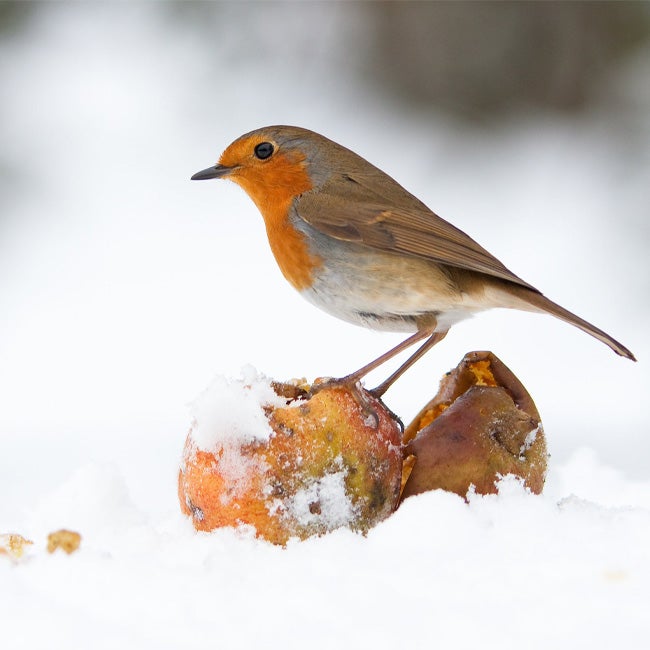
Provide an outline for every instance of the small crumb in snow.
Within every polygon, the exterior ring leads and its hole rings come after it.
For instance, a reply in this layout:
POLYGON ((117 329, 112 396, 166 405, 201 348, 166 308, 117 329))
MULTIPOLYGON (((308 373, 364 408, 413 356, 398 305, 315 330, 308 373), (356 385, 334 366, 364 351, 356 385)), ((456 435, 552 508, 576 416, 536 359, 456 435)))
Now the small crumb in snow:
POLYGON ((62 529, 48 534, 47 547, 47 552, 52 553, 61 548, 65 553, 70 554, 78 550, 81 542, 81 536, 78 532, 62 529))

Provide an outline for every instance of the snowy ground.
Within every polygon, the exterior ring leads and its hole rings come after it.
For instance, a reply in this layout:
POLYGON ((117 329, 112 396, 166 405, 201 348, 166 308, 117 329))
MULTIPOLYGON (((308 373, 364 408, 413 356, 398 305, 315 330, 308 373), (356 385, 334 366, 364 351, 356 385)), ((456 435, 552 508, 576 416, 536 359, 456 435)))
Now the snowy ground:
POLYGON ((616 488, 618 479, 608 482, 607 472, 585 453, 554 474, 544 497, 525 495, 517 484, 506 484, 500 497, 476 498, 468 506, 457 496, 439 491, 407 500, 399 511, 364 538, 345 530, 280 549, 226 530, 198 536, 178 514, 154 518, 132 505, 127 488, 114 467, 89 466, 79 470, 35 510, 33 532, 68 522, 84 530, 83 550, 71 556, 45 554, 42 549, 34 549, 35 560, 16 567, 1 565, 0 607, 3 614, 2 637, 10 648, 168 648, 249 647, 292 648, 378 647, 625 648, 647 648, 650 523, 650 489, 646 483, 633 492, 646 506, 610 508, 570 495, 571 475, 586 473, 616 488))
POLYGON ((395 646, 644 648, 650 633, 650 439, 645 409, 648 395, 648 188, 650 141, 647 52, 620 74, 603 104, 616 102, 616 120, 603 107, 582 120, 528 115, 486 131, 408 110, 373 93, 346 70, 334 75, 327 55, 339 29, 348 30, 345 9, 304 8, 321 29, 296 44, 300 52, 265 50, 294 25, 285 8, 287 23, 267 31, 264 10, 243 25, 233 4, 212 25, 162 21, 155 5, 69 5, 44 6, 28 31, 0 43, 1 116, 0 235, 0 532, 19 532, 36 541, 27 563, 0 562, 0 639, 6 648, 143 648, 395 646), (341 324, 302 301, 284 282, 267 249, 261 219, 240 189, 226 183, 189 183, 189 175, 212 164, 226 144, 244 131, 272 123, 298 124, 322 132, 368 157, 546 294, 614 335, 635 352, 640 363, 628 363, 582 333, 547 317, 501 312, 486 313, 458 327, 387 395, 388 405, 408 420, 434 392, 440 375, 472 349, 491 349, 523 380, 543 416, 551 457, 546 493, 534 498, 509 482, 498 497, 474 498, 469 506, 451 494, 435 493, 413 498, 366 538, 343 531, 282 550, 229 531, 197 535, 177 511, 175 475, 189 421, 187 405, 216 374, 236 375, 246 362, 277 378, 342 374, 375 356, 399 339, 341 324), (69 557, 44 553, 46 533, 65 525, 83 533, 82 551, 69 557), (308 44, 320 55, 315 61, 303 55, 308 44))

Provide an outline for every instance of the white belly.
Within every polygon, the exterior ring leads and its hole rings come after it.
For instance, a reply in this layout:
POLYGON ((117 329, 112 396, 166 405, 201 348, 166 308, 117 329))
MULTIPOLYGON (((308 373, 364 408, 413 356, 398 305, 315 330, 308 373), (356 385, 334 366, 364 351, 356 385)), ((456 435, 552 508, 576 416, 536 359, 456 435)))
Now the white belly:
POLYGON ((300 292, 307 300, 332 315, 355 324, 385 331, 404 332, 413 332, 422 327, 422 323, 435 318, 438 322, 437 329, 446 330, 454 323, 464 319, 483 308, 467 295, 462 293, 438 265, 424 259, 385 253, 354 244, 344 243, 329 248, 326 261, 314 278, 313 286, 300 292))

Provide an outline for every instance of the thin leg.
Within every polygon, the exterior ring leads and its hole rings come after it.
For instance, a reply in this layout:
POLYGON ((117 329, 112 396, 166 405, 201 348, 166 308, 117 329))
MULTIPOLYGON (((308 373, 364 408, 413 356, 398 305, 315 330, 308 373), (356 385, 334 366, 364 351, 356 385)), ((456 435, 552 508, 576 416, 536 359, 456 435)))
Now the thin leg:
POLYGON ((337 381, 350 385, 354 384, 366 375, 403 351, 407 349, 419 341, 427 337, 430 337, 434 334, 429 330, 420 330, 406 339, 396 346, 361 368, 337 381))
MULTIPOLYGON (((447 332, 436 332, 429 328, 418 331, 387 352, 358 370, 340 379, 328 379, 312 385, 309 391, 311 395, 328 388, 346 386, 366 413, 374 419, 376 427, 378 426, 379 420, 371 398, 361 389, 359 381, 367 374, 400 353, 423 339, 427 339, 414 354, 387 379, 369 393, 378 400, 390 386, 409 368, 432 347, 446 336, 447 332)), ((395 416, 396 420, 400 422, 402 429, 401 421, 395 416)))
POLYGON ((410 357, 393 373, 385 380, 375 388, 369 391, 374 397, 380 398, 396 380, 424 355, 429 350, 439 342, 447 335, 447 331, 441 332, 433 332, 429 337, 418 349, 414 354, 410 357))

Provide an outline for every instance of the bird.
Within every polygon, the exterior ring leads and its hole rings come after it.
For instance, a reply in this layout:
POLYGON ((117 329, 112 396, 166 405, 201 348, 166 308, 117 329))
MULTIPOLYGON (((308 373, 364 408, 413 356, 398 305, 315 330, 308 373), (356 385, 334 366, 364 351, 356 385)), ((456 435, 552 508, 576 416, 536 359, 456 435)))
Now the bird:
POLYGON ((271 250, 284 277, 305 299, 337 318, 376 330, 409 333, 408 337, 386 353, 338 381, 353 384, 390 359, 419 342, 420 346, 403 364, 370 393, 379 397, 412 365, 445 337, 451 326, 479 312, 493 308, 506 308, 550 314, 584 331, 609 346, 617 354, 636 362, 634 354, 604 331, 545 297, 540 291, 510 271, 500 261, 461 230, 440 217, 394 179, 353 151, 311 130, 295 126, 277 125, 256 129, 238 137, 223 152, 216 164, 192 175, 191 180, 228 179, 243 188, 262 214, 271 250))

